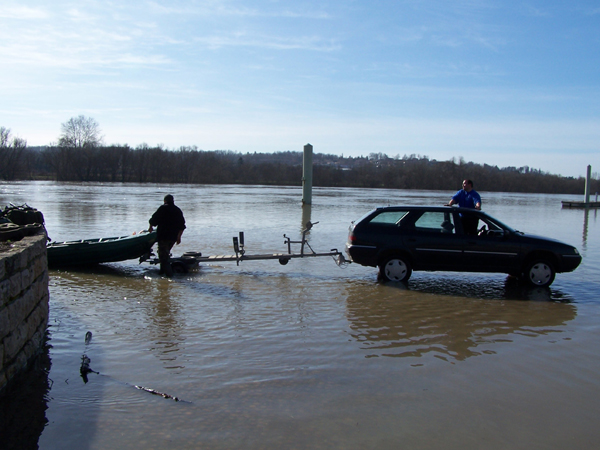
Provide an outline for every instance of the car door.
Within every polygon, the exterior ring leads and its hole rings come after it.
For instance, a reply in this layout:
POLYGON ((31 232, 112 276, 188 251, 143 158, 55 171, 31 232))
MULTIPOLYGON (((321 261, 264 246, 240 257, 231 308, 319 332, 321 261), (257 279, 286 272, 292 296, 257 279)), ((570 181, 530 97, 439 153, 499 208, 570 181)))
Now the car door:
POLYGON ((489 216, 478 215, 480 232, 476 235, 469 236, 465 236, 463 249, 464 263, 465 270, 477 272, 503 272, 508 273, 517 270, 520 266, 520 244, 509 231, 504 229, 498 224, 489 219, 489 216))
POLYGON ((446 211, 420 211, 413 214, 412 220, 402 224, 402 233, 405 246, 412 253, 414 270, 456 270, 462 264, 463 238, 457 234, 456 216, 450 208, 446 211))

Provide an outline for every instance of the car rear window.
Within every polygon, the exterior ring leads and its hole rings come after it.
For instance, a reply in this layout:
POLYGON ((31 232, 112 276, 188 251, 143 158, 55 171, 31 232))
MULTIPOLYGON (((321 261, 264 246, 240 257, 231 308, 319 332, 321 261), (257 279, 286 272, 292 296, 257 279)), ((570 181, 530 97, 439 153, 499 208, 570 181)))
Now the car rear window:
POLYGON ((376 224, 391 224, 389 225, 398 224, 408 213, 408 211, 385 211, 372 218, 369 223, 376 224))

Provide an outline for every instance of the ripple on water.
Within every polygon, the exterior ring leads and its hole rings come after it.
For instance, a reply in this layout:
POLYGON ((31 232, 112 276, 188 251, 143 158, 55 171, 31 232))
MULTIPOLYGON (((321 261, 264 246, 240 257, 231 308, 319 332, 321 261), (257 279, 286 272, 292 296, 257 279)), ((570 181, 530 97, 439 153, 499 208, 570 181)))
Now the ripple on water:
MULTIPOLYGON (((295 260, 282 267, 275 261, 205 265, 198 271, 168 280, 158 275, 157 267, 135 261, 97 267, 92 270, 63 270, 50 272, 51 391, 48 395, 47 425, 40 440, 40 448, 254 448, 342 448, 421 447, 470 446, 461 430, 469 422, 471 442, 494 442, 505 448, 523 445, 580 447, 597 440, 589 418, 598 415, 598 312, 600 249, 595 216, 560 210, 560 197, 485 193, 485 203, 493 215, 517 228, 557 238, 577 245, 585 256, 581 267, 571 274, 559 274, 550 289, 526 289, 501 274, 414 273, 407 286, 378 283, 376 269, 352 265, 341 271, 329 258, 295 260), (182 404, 134 388, 135 384, 190 401, 182 404), (80 376, 81 355, 91 358, 88 384, 80 376), (85 346, 85 332, 93 331, 93 341, 85 346)), ((300 207, 300 188, 220 186, 164 186, 76 183, 21 183, 9 200, 19 203, 39 199, 51 236, 57 239, 101 237, 106 231, 119 236, 142 229, 168 189, 186 213, 188 228, 174 254, 197 250, 209 255, 231 253, 231 237, 244 230, 249 253, 284 252, 282 233, 298 238, 306 213, 300 207)), ((348 224, 375 206, 392 203, 441 203, 447 192, 323 188, 313 197, 312 220, 321 222, 309 233, 310 243, 318 251, 344 247, 348 224)))

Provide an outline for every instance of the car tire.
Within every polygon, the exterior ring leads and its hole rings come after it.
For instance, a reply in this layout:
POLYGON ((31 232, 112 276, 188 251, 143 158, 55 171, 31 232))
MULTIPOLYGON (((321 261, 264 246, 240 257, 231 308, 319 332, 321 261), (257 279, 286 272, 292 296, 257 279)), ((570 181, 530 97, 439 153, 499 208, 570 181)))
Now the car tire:
POLYGON ((385 259, 383 261, 379 266, 381 278, 385 281, 402 282, 407 282, 413 272, 409 262, 404 257, 396 255, 385 259))
POLYGON ((535 260, 525 265, 524 277, 525 281, 531 286, 542 287, 550 286, 554 280, 555 276, 555 271, 551 263, 545 260, 535 260))

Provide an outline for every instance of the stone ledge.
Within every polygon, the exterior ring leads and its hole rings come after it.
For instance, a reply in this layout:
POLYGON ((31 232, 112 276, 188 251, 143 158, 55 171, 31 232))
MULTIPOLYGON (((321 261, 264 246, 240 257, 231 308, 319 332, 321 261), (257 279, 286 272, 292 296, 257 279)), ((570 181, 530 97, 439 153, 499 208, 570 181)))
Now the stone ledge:
POLYGON ((46 248, 47 237, 45 232, 39 234, 25 237, 20 241, 8 243, 3 241, 0 246, 0 391, 23 371, 37 355, 42 350, 48 322, 49 302, 48 279, 46 248))

